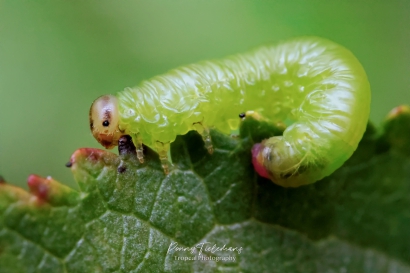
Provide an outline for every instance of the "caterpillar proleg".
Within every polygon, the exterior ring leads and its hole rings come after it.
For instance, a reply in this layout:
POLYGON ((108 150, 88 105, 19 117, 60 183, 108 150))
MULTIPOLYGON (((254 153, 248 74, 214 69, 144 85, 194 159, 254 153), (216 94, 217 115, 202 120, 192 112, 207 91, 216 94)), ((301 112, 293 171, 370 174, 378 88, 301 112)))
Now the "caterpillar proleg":
POLYGON ((301 37, 271 45, 262 46, 246 53, 234 55, 220 60, 207 61, 180 67, 145 81, 133 88, 127 88, 116 95, 106 95, 95 100, 90 110, 90 127, 95 138, 108 149, 115 146, 122 135, 130 135, 136 147, 138 158, 143 161, 142 144, 155 148, 159 154, 164 170, 168 171, 168 152, 177 135, 182 135, 191 130, 196 130, 202 135, 207 149, 212 152, 213 148, 208 129, 213 128, 228 134, 239 127, 239 114, 249 111, 257 111, 259 115, 272 122, 284 122, 287 126, 282 136, 272 137, 254 146, 252 150, 253 162, 256 171, 261 175, 284 187, 295 187, 314 182, 332 173, 348 159, 357 147, 366 127, 370 109, 370 86, 365 72, 360 63, 349 50, 331 41, 316 37, 301 37))

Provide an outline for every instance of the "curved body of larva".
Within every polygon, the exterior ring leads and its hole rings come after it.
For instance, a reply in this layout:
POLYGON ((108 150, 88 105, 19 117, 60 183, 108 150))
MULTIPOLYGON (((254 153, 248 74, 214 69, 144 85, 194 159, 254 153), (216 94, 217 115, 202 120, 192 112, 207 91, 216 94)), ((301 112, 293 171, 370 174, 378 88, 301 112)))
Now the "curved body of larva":
POLYGON ((192 124, 199 125, 205 129, 212 128, 228 133, 238 128, 240 121, 237 114, 253 110, 272 122, 282 122, 288 125, 282 136, 273 137, 253 147, 253 162, 258 173, 285 187, 294 187, 314 182, 330 174, 342 165, 351 155, 356 148, 365 130, 370 110, 370 87, 364 69, 352 53, 340 45, 325 39, 314 37, 302 37, 267 46, 263 46, 244 54, 235 55, 221 60, 207 61, 182 67, 172 70, 166 74, 154 77, 133 88, 128 88, 118 94, 119 126, 121 131, 132 136, 134 141, 139 141, 154 148, 156 142, 168 143, 174 141, 177 135, 182 135, 193 129, 199 129, 192 124))

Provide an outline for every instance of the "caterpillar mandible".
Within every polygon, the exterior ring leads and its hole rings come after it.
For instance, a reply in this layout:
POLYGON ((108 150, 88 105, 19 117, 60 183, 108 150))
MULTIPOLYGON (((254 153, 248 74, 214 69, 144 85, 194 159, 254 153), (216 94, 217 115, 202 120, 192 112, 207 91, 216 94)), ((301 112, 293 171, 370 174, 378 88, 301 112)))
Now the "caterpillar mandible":
POLYGON ((301 37, 271 45, 263 46, 246 53, 234 55, 220 60, 206 61, 177 68, 167 73, 150 79, 133 88, 127 88, 116 96, 108 95, 100 97, 93 102, 90 111, 90 128, 95 138, 106 148, 114 147, 122 135, 130 135, 135 145, 138 159, 143 162, 142 144, 155 148, 159 155, 164 171, 168 172, 169 163, 168 158, 170 143, 174 141, 177 135, 182 135, 191 130, 196 130, 202 135, 207 149, 212 153, 213 149, 208 129, 213 128, 228 134, 239 127, 238 114, 254 110, 271 122, 283 122, 288 125, 282 136, 272 137, 254 146, 252 150, 252 160, 256 171, 261 175, 284 187, 295 187, 314 182, 330 174, 342 165, 354 152, 365 130, 370 110, 370 86, 365 72, 360 63, 349 50, 331 41, 316 37, 301 37))

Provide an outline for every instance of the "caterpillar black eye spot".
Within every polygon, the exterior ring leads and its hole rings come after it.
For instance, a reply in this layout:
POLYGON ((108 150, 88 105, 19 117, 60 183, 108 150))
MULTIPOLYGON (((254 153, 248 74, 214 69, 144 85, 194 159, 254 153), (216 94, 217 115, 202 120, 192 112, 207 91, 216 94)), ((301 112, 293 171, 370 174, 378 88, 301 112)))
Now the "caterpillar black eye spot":
POLYGON ((239 118, 245 118, 246 116, 245 112, 243 112, 239 114, 239 118))
POLYGON ((110 121, 107 120, 103 121, 102 125, 105 127, 108 127, 109 126, 109 122, 110 121))

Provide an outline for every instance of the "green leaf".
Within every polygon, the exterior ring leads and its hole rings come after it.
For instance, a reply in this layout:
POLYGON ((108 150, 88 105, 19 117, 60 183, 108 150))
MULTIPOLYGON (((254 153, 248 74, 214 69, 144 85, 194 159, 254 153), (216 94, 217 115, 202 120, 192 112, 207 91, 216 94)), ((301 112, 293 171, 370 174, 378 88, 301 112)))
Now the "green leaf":
POLYGON ((140 164, 130 148, 118 156, 99 149, 79 149, 72 156, 69 165, 79 186, 78 192, 65 186, 50 178, 43 178, 33 175, 28 178, 30 193, 5 183, 0 183, 0 272, 291 272, 410 272, 410 157, 404 147, 410 143, 407 137, 391 138, 392 129, 406 134, 405 111, 387 119, 385 126, 388 130, 380 136, 370 124, 355 154, 334 174, 314 184, 297 188, 282 188, 256 175, 253 170, 250 150, 253 144, 269 136, 281 134, 281 130, 266 123, 248 119, 242 125, 240 138, 232 138, 213 131, 212 137, 216 152, 210 156, 203 146, 201 137, 193 132, 179 138, 172 144, 172 157, 176 168, 167 176, 163 173, 157 155, 147 148, 146 163, 140 164))

